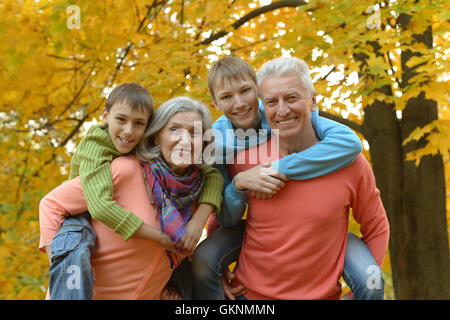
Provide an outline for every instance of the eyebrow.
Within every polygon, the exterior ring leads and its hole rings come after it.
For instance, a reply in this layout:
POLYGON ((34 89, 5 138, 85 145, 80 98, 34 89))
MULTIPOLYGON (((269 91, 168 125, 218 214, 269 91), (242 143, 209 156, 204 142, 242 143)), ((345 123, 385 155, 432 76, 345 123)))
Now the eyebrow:
MULTIPOLYGON (((246 82, 242 84, 239 88, 240 89, 242 89, 246 87, 251 87, 252 85, 253 84, 249 81, 246 81, 246 82)), ((217 95, 228 94, 232 91, 225 90, 227 91, 224 90, 222 92, 221 90, 217 90, 217 95)))
MULTIPOLYGON (((128 118, 128 115, 120 113, 117 113, 116 116, 118 116, 128 118)), ((139 120, 146 121, 146 119, 144 118, 136 118, 133 120, 139 120)))

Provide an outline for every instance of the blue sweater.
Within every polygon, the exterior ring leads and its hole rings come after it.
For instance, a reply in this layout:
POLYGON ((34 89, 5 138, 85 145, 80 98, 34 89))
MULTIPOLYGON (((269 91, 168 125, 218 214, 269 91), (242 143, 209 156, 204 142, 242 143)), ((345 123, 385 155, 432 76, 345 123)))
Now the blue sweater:
MULTIPOLYGON (((271 167, 285 175, 288 179, 303 180, 318 177, 342 168, 353 162, 356 157, 363 149, 359 138, 351 129, 346 126, 320 116, 316 107, 316 111, 311 113, 311 121, 314 129, 320 141, 304 151, 291 154, 273 163, 271 167)), ((261 113, 261 128, 254 135, 238 137, 234 134, 232 121, 222 115, 213 125, 215 133, 216 165, 224 178, 223 200, 221 210, 217 217, 222 226, 228 227, 238 223, 245 211, 247 204, 247 192, 237 190, 234 186, 234 182, 229 179, 226 163, 233 163, 235 154, 239 151, 264 143, 270 138, 271 133, 261 101, 259 101, 259 109, 261 113)))

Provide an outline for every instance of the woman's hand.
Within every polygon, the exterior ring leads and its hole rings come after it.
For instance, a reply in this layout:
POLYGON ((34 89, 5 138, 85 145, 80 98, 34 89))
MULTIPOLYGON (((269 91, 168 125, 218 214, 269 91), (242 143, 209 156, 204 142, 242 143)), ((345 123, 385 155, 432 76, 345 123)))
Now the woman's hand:
POLYGON ((182 248, 192 253, 196 247, 201 237, 203 230, 204 224, 198 223, 200 222, 195 219, 191 219, 186 225, 186 232, 182 237, 180 240, 182 248))
POLYGON ((241 190, 249 189, 252 193, 251 195, 255 196, 259 199, 264 199, 272 197, 274 195, 285 186, 287 179, 284 175, 271 168, 271 162, 266 162, 245 171, 238 173, 234 178, 234 184, 236 189, 241 190))
POLYGON ((186 225, 186 234, 180 239, 182 248, 192 253, 195 249, 202 235, 203 229, 210 215, 214 211, 214 207, 210 204, 206 203, 200 203, 197 209, 193 215, 191 219, 186 225))

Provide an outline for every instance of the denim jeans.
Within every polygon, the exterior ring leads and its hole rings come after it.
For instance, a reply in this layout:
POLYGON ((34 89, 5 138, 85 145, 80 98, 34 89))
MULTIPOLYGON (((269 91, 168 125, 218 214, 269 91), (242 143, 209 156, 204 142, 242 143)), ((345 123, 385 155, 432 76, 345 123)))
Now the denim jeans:
POLYGON ((219 227, 207 238, 198 245, 194 253, 194 258, 192 262, 193 290, 192 288, 193 299, 210 300, 225 300, 226 298, 223 292, 221 280, 223 273, 230 263, 237 261, 241 248, 246 222, 245 220, 241 220, 237 225, 230 228, 219 227))
POLYGON ((93 277, 90 260, 92 250, 94 249, 96 236, 93 228, 90 222, 91 220, 88 212, 82 214, 66 218, 52 241, 51 246, 52 259, 49 270, 50 278, 49 282, 50 298, 53 300, 88 300, 92 299, 93 293, 93 277))
MULTIPOLYGON (((245 228, 245 220, 242 220, 239 224, 231 228, 226 228, 220 227, 214 232, 209 237, 199 244, 195 251, 192 263, 193 287, 193 299, 212 300, 222 300, 226 299, 222 289, 221 278, 225 269, 231 262, 236 261, 240 252, 245 228)), ((368 248, 361 239, 349 231, 345 257, 343 278, 351 289, 354 300, 362 300, 366 299, 381 300, 384 298, 384 282, 381 271, 368 248)))
POLYGON ((374 259, 369 249, 361 239, 351 232, 349 232, 348 235, 344 266, 343 278, 351 290, 354 300, 384 300, 384 280, 382 276, 382 271, 374 259))

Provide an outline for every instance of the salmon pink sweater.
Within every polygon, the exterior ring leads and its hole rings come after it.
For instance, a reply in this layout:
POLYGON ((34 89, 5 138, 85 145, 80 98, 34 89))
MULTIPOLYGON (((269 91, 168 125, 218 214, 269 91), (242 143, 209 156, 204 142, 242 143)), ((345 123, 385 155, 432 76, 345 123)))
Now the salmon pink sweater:
MULTIPOLYGON (((91 220, 97 236, 96 248, 92 254, 91 261, 94 274, 94 291, 93 299, 158 299, 162 290, 172 274, 172 270, 164 248, 158 242, 141 238, 132 238, 126 241, 118 234, 97 220, 91 220)), ((114 200, 123 208, 133 212, 147 224, 160 230, 156 212, 151 205, 146 192, 142 169, 137 158, 133 156, 115 158, 111 163, 112 178, 114 187, 114 200)), ((65 218, 72 214, 77 214, 88 211, 79 176, 57 187, 42 199, 40 205, 40 219, 41 235, 39 249, 45 252, 45 246, 49 246, 52 240, 65 218)))
MULTIPOLYGON (((286 300, 307 299, 339 299, 341 292, 339 279, 343 272, 350 208, 356 221, 360 224, 362 239, 367 245, 378 264, 382 266, 387 248, 389 236, 389 226, 371 168, 364 156, 360 154, 354 162, 343 168, 323 176, 303 181, 289 180, 284 188, 269 200, 259 200, 249 195, 249 201, 246 230, 236 272, 236 284, 243 284, 246 288, 246 297, 250 299, 282 299, 286 300)), ((258 163, 280 159, 278 153, 265 152, 270 144, 269 140, 267 143, 244 151, 247 159, 258 159, 258 163)), ((236 164, 228 166, 231 177, 240 172, 251 168, 257 164, 236 164)))

